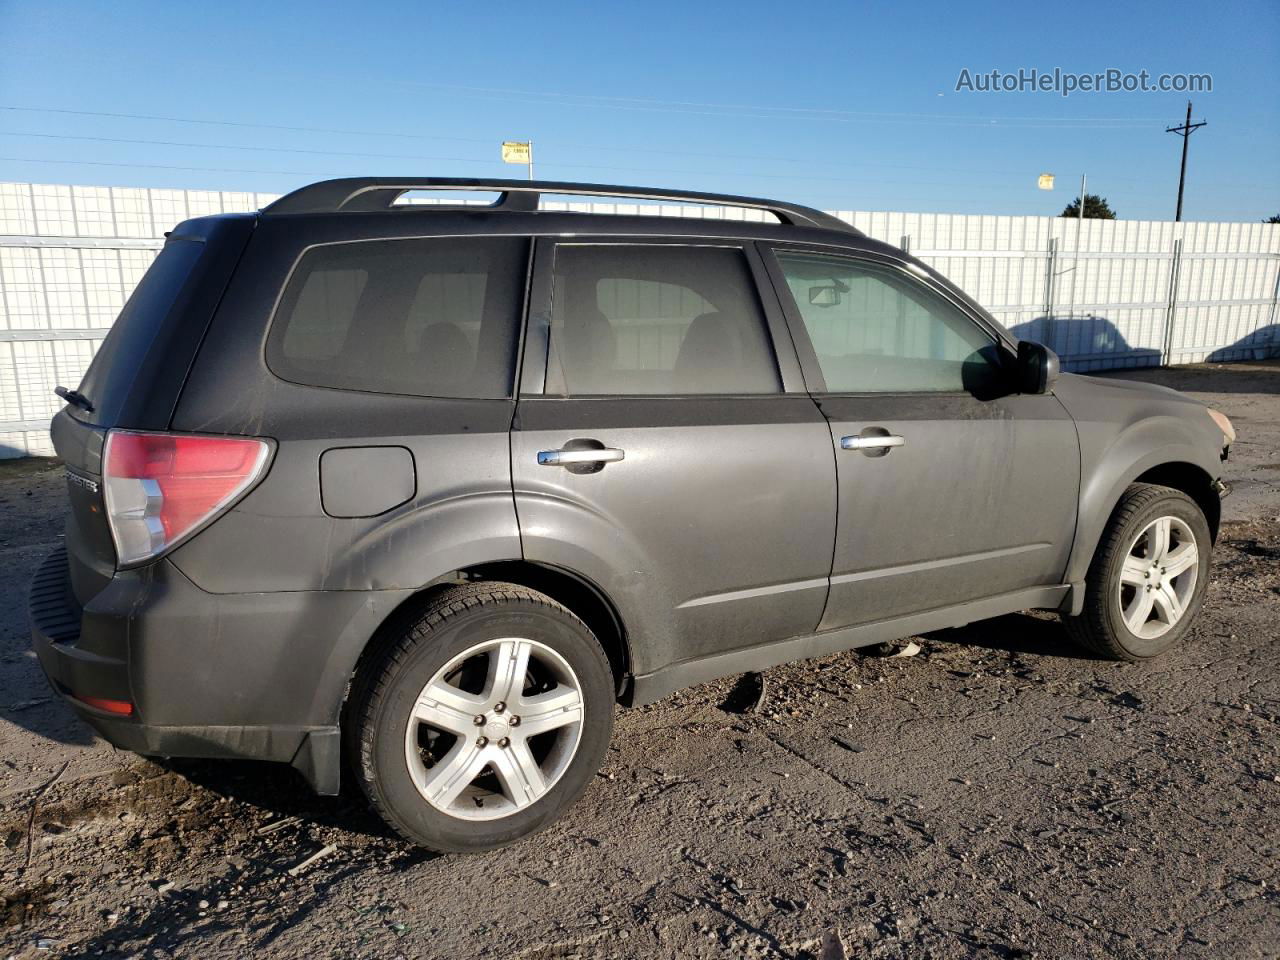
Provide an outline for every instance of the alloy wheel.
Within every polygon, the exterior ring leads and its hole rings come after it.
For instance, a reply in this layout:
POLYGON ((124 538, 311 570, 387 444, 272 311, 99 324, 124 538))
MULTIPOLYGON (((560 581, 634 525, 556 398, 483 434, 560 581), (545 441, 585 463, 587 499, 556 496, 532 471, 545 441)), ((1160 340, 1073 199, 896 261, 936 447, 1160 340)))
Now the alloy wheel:
POLYGON ((581 738, 585 705, 579 680, 565 659, 546 645, 526 638, 500 638, 477 643, 449 661, 418 694, 406 728, 405 754, 409 772, 418 791, 430 805, 452 817, 468 820, 495 820, 526 808, 547 794, 570 766, 581 738))
POLYGON ((1151 521, 1134 539, 1125 555, 1120 572, 1117 594, 1122 619, 1131 633, 1144 639, 1157 639, 1178 624, 1183 617, 1193 597, 1198 577, 1199 559, 1198 545, 1189 525, 1178 517, 1164 516, 1151 521))

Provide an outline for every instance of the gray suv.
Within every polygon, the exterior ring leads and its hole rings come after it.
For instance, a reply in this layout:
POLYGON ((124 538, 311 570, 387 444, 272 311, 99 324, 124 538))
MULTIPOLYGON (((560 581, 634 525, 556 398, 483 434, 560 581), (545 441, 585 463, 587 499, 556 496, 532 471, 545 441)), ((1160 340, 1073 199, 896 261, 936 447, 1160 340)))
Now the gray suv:
POLYGON ((923 263, 816 210, 762 199, 564 183, 406 178, 328 180, 289 194, 257 214, 197 218, 177 226, 129 302, 51 430, 67 472, 71 512, 64 545, 37 573, 29 600, 35 648, 55 690, 110 742, 147 755, 257 758, 292 763, 320 793, 337 793, 344 766, 385 819, 410 840, 444 852, 489 849, 531 834, 564 814, 599 768, 609 740, 615 703, 647 704, 689 684, 1031 608, 1059 610, 1072 635, 1106 656, 1138 661, 1159 655, 1186 635, 1204 599, 1231 427, 1224 416, 1168 389, 1062 374, 1048 348, 1014 339, 979 306, 923 263), (689 217, 621 216, 539 210, 539 193, 689 203, 689 217), (496 192, 492 206, 402 203, 410 191, 496 192), (767 212, 777 223, 696 218, 695 203, 767 212))

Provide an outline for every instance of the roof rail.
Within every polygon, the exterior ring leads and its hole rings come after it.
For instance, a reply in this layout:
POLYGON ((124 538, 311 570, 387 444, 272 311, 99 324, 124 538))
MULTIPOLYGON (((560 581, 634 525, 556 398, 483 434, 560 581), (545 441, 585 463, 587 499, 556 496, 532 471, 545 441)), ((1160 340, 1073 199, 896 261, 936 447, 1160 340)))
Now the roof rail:
POLYGON ((805 206, 759 198, 665 189, 533 180, 426 177, 389 178, 383 177, 360 177, 321 181, 293 191, 263 208, 263 214, 285 214, 382 211, 390 209, 403 194, 414 190, 499 192, 500 197, 486 209, 526 212, 536 211, 541 193, 576 196, 685 202, 761 210, 772 213, 783 223, 862 234, 850 225, 827 213, 805 206))

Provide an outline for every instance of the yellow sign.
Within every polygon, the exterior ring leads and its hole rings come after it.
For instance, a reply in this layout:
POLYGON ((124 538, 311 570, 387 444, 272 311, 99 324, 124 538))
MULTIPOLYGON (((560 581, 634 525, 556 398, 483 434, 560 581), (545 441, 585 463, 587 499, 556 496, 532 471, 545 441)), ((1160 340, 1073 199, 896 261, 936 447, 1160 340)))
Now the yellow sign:
POLYGON ((1052 190, 1054 187, 1054 175, 1046 173, 1039 175, 1038 181, 1038 187, 1042 190, 1052 190))
POLYGON ((531 143, 522 141, 503 141, 502 146, 502 160, 507 163, 520 164, 529 164, 531 160, 531 143))

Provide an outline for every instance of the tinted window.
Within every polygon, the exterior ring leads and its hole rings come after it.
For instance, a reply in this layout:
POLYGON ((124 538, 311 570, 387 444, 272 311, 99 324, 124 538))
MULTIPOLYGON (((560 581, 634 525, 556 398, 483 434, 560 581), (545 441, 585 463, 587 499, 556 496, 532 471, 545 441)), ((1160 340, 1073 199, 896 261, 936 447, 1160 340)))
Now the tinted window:
POLYGON ((366 391, 445 397, 502 398, 510 396, 525 277, 527 241, 517 238, 434 238, 338 244, 313 248, 304 255, 286 287, 267 345, 268 364, 279 377, 301 383, 366 391))
POLYGON ((813 346, 828 392, 986 392, 998 381, 996 341, 955 306, 897 269, 841 258, 779 253, 778 258, 813 346))
POLYGON ((175 238, 168 240, 129 298, 88 368, 78 390, 94 404, 94 411, 86 413, 73 408, 77 417, 91 423, 114 425, 115 411, 125 399, 144 363, 145 358, 198 261, 206 253, 207 245, 201 241, 175 238))
POLYGON ((780 390, 779 375, 755 287, 742 250, 730 248, 652 245, 559 245, 556 250, 548 392, 575 395, 659 395, 772 393, 780 390))

